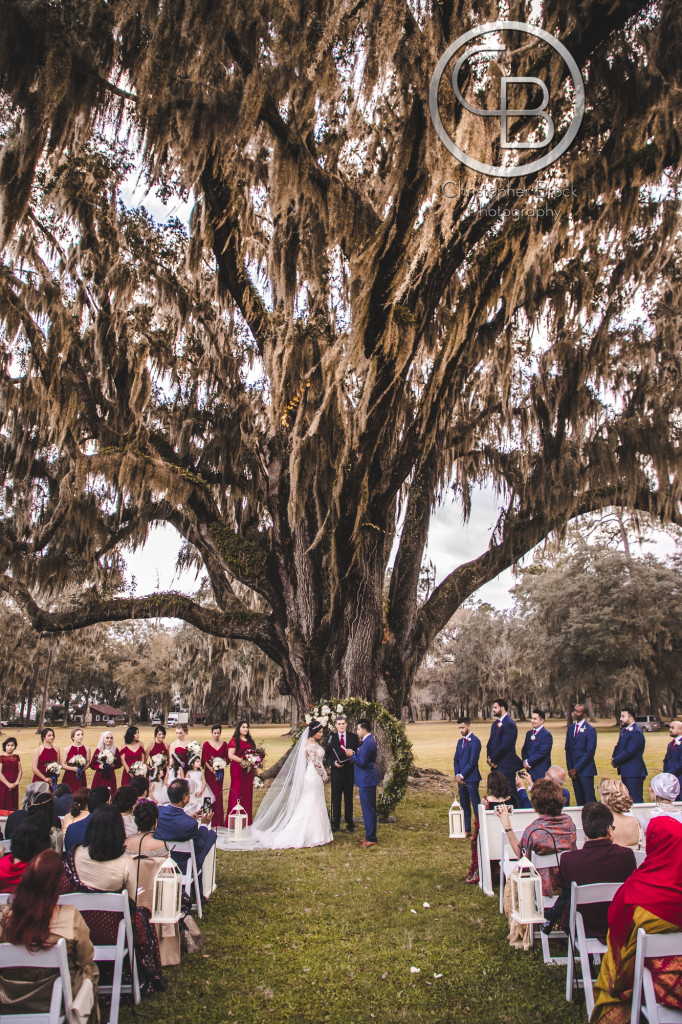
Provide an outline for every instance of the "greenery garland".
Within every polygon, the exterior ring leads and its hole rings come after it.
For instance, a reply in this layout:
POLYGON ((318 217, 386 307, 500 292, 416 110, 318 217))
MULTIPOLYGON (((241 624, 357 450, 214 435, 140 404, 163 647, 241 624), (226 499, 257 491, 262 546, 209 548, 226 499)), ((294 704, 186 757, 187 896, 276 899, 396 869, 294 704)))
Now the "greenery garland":
POLYGON ((330 728, 338 714, 345 714, 347 718, 356 722, 361 718, 367 718, 382 728, 389 740, 394 760, 387 770, 382 782, 382 791, 377 796, 377 808, 378 816, 381 821, 386 821, 389 815, 404 796, 406 791, 409 772, 413 764, 412 744, 408 739, 402 724, 380 703, 358 698, 326 698, 311 706, 297 730, 297 738, 311 720, 315 719, 323 725, 325 742, 330 733, 330 728))

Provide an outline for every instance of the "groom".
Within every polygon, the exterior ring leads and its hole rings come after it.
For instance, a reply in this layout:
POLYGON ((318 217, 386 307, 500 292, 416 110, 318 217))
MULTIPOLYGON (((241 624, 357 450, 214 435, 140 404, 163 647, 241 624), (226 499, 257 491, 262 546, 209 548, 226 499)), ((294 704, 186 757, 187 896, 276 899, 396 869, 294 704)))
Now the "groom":
MULTIPOLYGON (((367 719, 359 719, 357 726, 357 732, 360 742, 357 752, 350 754, 343 763, 355 765, 355 782, 358 788, 366 836, 360 845, 367 848, 377 845, 377 834, 376 789, 379 782, 379 777, 375 763, 377 755, 377 744, 371 733, 371 722, 367 719)), ((341 766, 341 762, 336 761, 337 768, 341 766)))

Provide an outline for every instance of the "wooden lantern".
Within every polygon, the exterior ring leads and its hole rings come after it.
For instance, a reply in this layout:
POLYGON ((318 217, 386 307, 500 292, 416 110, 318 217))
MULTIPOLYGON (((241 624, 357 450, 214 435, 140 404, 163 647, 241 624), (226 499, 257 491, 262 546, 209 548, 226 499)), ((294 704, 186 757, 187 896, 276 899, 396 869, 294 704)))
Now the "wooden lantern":
POLYGON ((174 924, 182 917, 182 873, 169 855, 161 864, 154 878, 153 889, 153 910, 151 922, 155 924, 174 924))
POLYGON ((541 876, 529 859, 523 856, 518 861, 516 866, 510 875, 512 908, 511 917, 520 924, 543 924, 545 919, 541 876))
POLYGON ((454 839, 465 838, 466 832, 464 825, 464 818, 463 811, 460 804, 455 797, 449 811, 449 837, 454 839))
POLYGON ((244 831, 248 825, 248 815, 241 805, 242 804, 238 801, 233 810, 228 817, 228 841, 236 842, 240 842, 245 838, 244 831))

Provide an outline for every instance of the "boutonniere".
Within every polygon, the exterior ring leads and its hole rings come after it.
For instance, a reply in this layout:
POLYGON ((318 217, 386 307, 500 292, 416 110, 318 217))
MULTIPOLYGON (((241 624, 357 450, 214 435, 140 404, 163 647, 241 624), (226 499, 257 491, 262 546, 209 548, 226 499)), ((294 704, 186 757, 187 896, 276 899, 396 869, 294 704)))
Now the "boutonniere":
POLYGON ((581 726, 578 731, 580 732, 578 733, 583 733, 585 730, 585 726, 581 726))
POLYGON ((498 729, 502 727, 502 722, 498 721, 497 726, 498 729))

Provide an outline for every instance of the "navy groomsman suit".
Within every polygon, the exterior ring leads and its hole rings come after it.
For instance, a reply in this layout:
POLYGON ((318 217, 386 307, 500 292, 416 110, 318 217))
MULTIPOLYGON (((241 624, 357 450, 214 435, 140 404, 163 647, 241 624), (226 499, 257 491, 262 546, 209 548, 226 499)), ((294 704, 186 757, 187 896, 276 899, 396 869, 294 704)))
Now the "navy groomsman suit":
POLYGON ((682 785, 682 736, 678 736, 671 740, 667 748, 663 764, 663 771, 675 775, 682 785))
POLYGON ((377 839, 377 825, 376 790, 380 780, 376 767, 377 747, 376 741, 371 733, 366 733, 359 745, 357 752, 351 754, 347 760, 355 766, 354 776, 358 789, 365 830, 366 841, 376 845, 377 839))
POLYGON ((487 747, 487 756, 490 763, 496 766, 496 770, 500 771, 505 777, 509 783, 513 800, 515 800, 516 786, 516 772, 522 768, 522 761, 516 753, 516 744, 518 732, 516 724, 507 712, 502 717, 493 723, 487 747))
POLYGON ((583 806, 587 803, 595 801, 594 781, 597 771, 594 758, 597 744, 597 733, 595 728, 583 719, 568 725, 566 736, 565 749, 567 768, 575 770, 576 775, 572 777, 577 806, 583 806))
POLYGON ((468 834, 471 830, 472 807, 476 817, 480 801, 479 790, 479 784, 482 778, 478 765, 482 746, 480 740, 470 731, 465 737, 460 738, 457 744, 454 759, 454 770, 455 776, 462 775, 464 782, 459 784, 459 795, 464 817, 465 830, 468 834))
POLYGON ((551 734, 543 725, 535 729, 531 729, 526 734, 521 756, 525 766, 527 767, 532 781, 536 781, 544 776, 551 765, 551 755, 553 743, 553 738, 551 734))
POLYGON ((623 728, 613 752, 612 763, 635 803, 643 803, 643 782, 647 775, 647 769, 643 759, 645 740, 643 733, 637 724, 635 723, 623 728))

